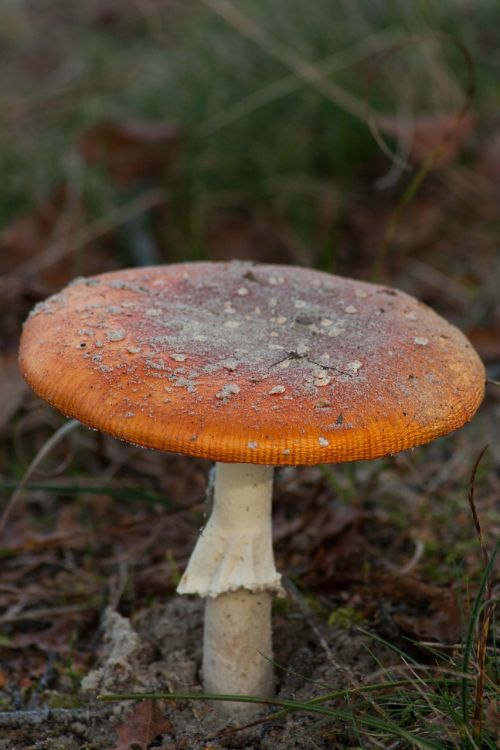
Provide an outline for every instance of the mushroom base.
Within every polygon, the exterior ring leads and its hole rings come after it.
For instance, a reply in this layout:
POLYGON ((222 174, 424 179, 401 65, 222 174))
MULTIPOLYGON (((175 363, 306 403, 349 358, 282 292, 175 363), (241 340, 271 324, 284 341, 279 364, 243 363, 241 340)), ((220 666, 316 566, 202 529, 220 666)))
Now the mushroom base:
MULTIPOLYGON (((274 692, 274 679, 272 658, 271 609, 271 591, 251 592, 243 589, 207 599, 205 614, 203 670, 203 681, 205 692, 235 695, 251 695, 263 698, 271 697, 274 692)), ((217 702, 217 707, 220 712, 230 716, 252 717, 262 709, 259 705, 249 703, 227 702, 217 702)))

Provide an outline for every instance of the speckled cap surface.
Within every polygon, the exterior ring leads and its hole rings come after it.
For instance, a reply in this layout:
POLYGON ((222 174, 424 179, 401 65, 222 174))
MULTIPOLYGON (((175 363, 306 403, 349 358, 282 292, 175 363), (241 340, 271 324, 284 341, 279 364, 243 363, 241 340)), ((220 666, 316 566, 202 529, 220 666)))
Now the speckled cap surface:
POLYGON ((56 408, 90 426, 139 445, 224 461, 280 465, 346 461, 375 458, 425 443, 462 426, 473 416, 483 397, 485 374, 481 361, 463 334, 420 302, 400 291, 304 268, 235 262, 227 263, 198 262, 118 271, 76 281, 34 309, 24 327, 20 353, 20 370, 34 391, 56 408))

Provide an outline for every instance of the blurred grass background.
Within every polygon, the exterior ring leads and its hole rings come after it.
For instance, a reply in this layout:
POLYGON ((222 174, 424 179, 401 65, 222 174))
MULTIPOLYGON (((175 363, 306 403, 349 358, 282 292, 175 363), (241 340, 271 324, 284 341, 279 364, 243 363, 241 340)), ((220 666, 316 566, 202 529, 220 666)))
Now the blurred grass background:
MULTIPOLYGON (((500 57, 495 30, 500 22, 500 7, 496 1, 424 0, 417 2, 352 0, 242 0, 233 7, 247 19, 247 25, 227 23, 227 3, 158 1, 116 3, 94 0, 75 6, 53 0, 5 2, 0 5, 0 96, 3 103, 0 113, 0 222, 4 227, 23 211, 39 206, 63 183, 85 203, 87 220, 105 216, 130 195, 109 178, 104 165, 87 163, 79 146, 83 134, 100 123, 176 123, 183 129, 183 144, 154 178, 168 193, 168 202, 152 233, 155 252, 144 260, 166 261, 253 253, 241 239, 260 218, 260 232, 268 235, 265 259, 304 262, 331 270, 349 271, 354 262, 363 265, 356 237, 347 232, 355 205, 370 198, 386 207, 396 206, 413 173, 403 170, 384 182, 392 164, 376 142, 367 123, 369 109, 381 116, 402 117, 406 124, 426 115, 457 115, 464 103, 468 78, 475 77, 474 128, 460 152, 463 165, 473 162, 485 132, 498 124, 500 57), (283 49, 306 71, 305 78, 283 61, 283 49), (313 63, 319 73, 319 87, 307 82, 307 65, 313 63), (466 46, 473 61, 473 71, 456 43, 466 46), (256 27, 262 38, 256 42, 245 32, 256 27), (234 253, 226 247, 234 234, 234 253)), ((141 262, 141 256, 118 242, 119 265, 141 262)), ((377 254, 376 232, 369 254, 377 254)))

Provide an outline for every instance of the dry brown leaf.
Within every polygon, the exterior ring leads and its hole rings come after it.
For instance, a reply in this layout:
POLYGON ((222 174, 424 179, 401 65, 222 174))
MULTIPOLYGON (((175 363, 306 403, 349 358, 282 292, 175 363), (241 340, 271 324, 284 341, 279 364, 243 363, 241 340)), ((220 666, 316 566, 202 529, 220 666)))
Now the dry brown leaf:
POLYGON ((410 160, 420 164, 424 162, 429 158, 433 158, 433 166, 446 166, 455 160, 473 129, 474 121, 472 115, 468 113, 460 117, 456 114, 446 114, 416 116, 412 118, 383 117, 378 120, 379 129, 387 135, 400 140, 408 146, 410 153, 410 160))
POLYGON ((65 654, 73 652, 74 648, 75 633, 80 630, 82 623, 89 622, 88 613, 82 612, 79 618, 74 613, 59 620, 59 618, 49 626, 42 630, 38 630, 23 632, 16 631, 9 640, 9 649, 21 649, 24 651, 29 647, 35 647, 43 652, 65 654))
MULTIPOLYGON (((444 202, 432 196, 418 195, 405 207, 404 220, 397 225, 391 237, 391 265, 396 265, 406 268, 406 259, 409 254, 415 254, 419 249, 433 245, 446 218, 444 202)), ((355 275, 359 276, 365 259, 369 261, 383 244, 393 215, 394 207, 381 200, 362 205, 353 204, 346 217, 349 228, 353 235, 354 244, 358 257, 351 256, 350 262, 356 261, 357 267, 355 275)), ((372 268, 368 262, 365 272, 371 274, 372 268)))
POLYGON ((448 644, 456 643, 460 639, 461 631, 460 612, 454 591, 425 584, 409 576, 401 576, 385 575, 374 577, 372 582, 373 592, 378 596, 399 604, 404 607, 404 611, 396 612, 393 616, 398 625, 409 635, 417 640, 448 644))
POLYGON ((86 220, 86 210, 80 198, 66 185, 59 185, 45 201, 33 209, 15 218, 0 234, 0 273, 6 276, 7 303, 4 294, 0 300, 0 312, 9 312, 7 305, 24 309, 27 303, 26 296, 32 299, 26 311, 37 301, 46 297, 48 293, 58 290, 77 275, 92 275, 110 269, 109 249, 92 244, 72 246, 86 220), (62 249, 56 261, 45 262, 54 246, 62 249))
POLYGON ((494 362, 500 360, 500 321, 495 325, 476 327, 468 330, 467 335, 482 359, 488 362, 494 362))
POLYGON ((168 732, 172 727, 171 722, 163 716, 163 712, 155 701, 148 700, 137 703, 132 712, 124 722, 114 729, 118 737, 118 741, 112 750, 129 750, 137 748, 141 750, 147 750, 150 744, 158 735, 168 732))
POLYGON ((364 512, 355 508, 344 506, 339 506, 333 515, 329 513, 317 513, 312 523, 308 524, 308 531, 314 535, 316 551, 311 562, 304 580, 310 585, 318 584, 332 576, 339 559, 348 558, 352 553, 361 529, 361 523, 366 516, 364 512))
POLYGON ((495 185, 500 185, 500 133, 497 132, 488 140, 481 150, 476 166, 476 171, 484 178, 495 185))
MULTIPOLYGON (((59 185, 46 200, 34 209, 19 216, 0 234, 0 247, 1 267, 2 273, 12 273, 25 262, 43 254, 49 244, 63 240, 74 232, 82 222, 83 210, 79 201, 65 185, 59 185)), ((50 288, 61 287, 72 275, 67 271, 67 263, 53 265, 41 273, 39 281, 50 288)))
POLYGON ((263 262, 294 264, 311 264, 312 260, 309 252, 302 244, 290 226, 278 215, 270 211, 262 211, 255 213, 241 207, 214 211, 208 222, 207 239, 211 260, 222 261, 236 259, 263 262))
POLYGON ((92 164, 103 166, 116 182, 124 186, 129 186, 149 178, 159 177, 172 171, 180 154, 184 137, 184 131, 180 125, 173 123, 158 123, 132 122, 112 123, 100 122, 89 127, 81 134, 79 145, 80 151, 85 160, 92 164))

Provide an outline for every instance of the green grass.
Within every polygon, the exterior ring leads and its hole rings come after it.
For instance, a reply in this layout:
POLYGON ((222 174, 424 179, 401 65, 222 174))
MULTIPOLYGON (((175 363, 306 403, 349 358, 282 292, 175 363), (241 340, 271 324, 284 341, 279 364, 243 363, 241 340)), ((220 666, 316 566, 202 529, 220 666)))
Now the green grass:
POLYGON ((364 121, 351 115, 342 104, 303 81, 281 58, 282 49, 291 50, 297 59, 325 66, 324 83, 334 83, 354 98, 363 117, 367 100, 377 109, 396 114, 410 85, 416 112, 458 108, 468 67, 458 51, 444 36, 430 43, 425 34, 447 31, 468 46, 476 65, 478 108, 489 111, 498 104, 497 63, 487 48, 495 43, 490 28, 500 17, 498 5, 484 0, 474 7, 474 23, 470 23, 466 5, 457 9, 457 2, 371 2, 333 3, 329 0, 246 0, 236 5, 271 41, 266 47, 248 38, 200 2, 185 8, 180 4, 159 17, 137 12, 116 28, 94 22, 84 13, 64 14, 55 2, 45 4, 44 10, 19 10, 15 5, 0 8, 0 40, 9 73, 0 82, 0 93, 9 104, 0 116, 0 223, 7 223, 19 210, 39 204, 55 185, 66 179, 82 193, 95 215, 104 215, 124 197, 103 175, 82 165, 74 148, 79 134, 86 125, 104 120, 131 120, 178 121, 186 127, 187 143, 176 179, 166 186, 171 193, 173 229, 164 241, 163 253, 188 259, 207 255, 205 232, 211 209, 239 204, 254 210, 271 208, 286 219, 312 250, 315 263, 335 269, 335 223, 341 220, 346 197, 364 177, 367 164, 376 157, 385 162, 364 121), (341 185, 333 225, 320 235, 323 202, 341 185), (387 50, 396 39, 402 40, 401 48, 376 69, 374 52, 387 50), (47 63, 39 39, 50 31, 51 47, 47 63))

